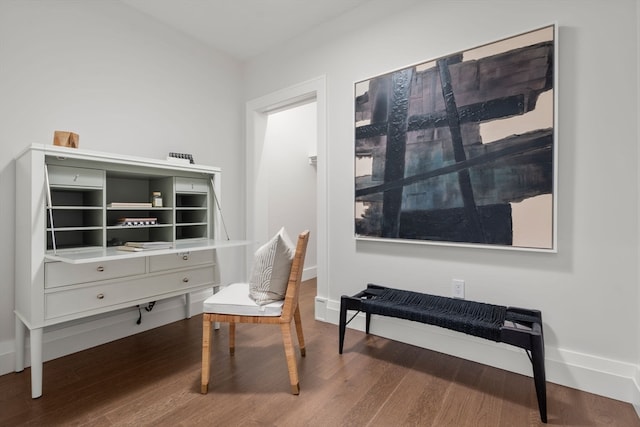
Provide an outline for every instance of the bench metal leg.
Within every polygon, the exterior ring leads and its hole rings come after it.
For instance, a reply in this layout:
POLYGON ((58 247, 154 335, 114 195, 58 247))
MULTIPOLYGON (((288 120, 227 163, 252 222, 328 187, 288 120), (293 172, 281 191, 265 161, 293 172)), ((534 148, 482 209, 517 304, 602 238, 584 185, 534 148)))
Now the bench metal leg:
POLYGON ((503 327, 501 333, 501 342, 507 343, 523 349, 529 353, 533 371, 533 376, 541 421, 547 424, 547 410, 546 387, 544 334, 543 333, 543 325, 540 311, 513 307, 508 308, 509 313, 515 316, 516 322, 528 327, 530 330, 507 327, 503 327))
POLYGON ((347 297, 343 296, 341 299, 340 309, 339 330, 339 354, 343 354, 343 348, 345 332, 346 328, 347 308, 347 300, 346 302, 347 297))
POLYGON ((532 343, 531 350, 532 361, 534 380, 540 415, 542 422, 547 423, 546 387, 546 385, 544 346, 542 334, 536 336, 532 336, 531 345, 532 343))
MULTIPOLYGON (((344 336, 345 336, 346 326, 353 318, 347 321, 347 314, 348 310, 358 311, 358 312, 362 311, 360 297, 366 295, 365 291, 353 297, 345 296, 341 296, 339 328, 339 354, 342 354, 343 350, 344 336)), ((365 311, 366 317, 366 333, 369 333, 371 314, 365 311)))

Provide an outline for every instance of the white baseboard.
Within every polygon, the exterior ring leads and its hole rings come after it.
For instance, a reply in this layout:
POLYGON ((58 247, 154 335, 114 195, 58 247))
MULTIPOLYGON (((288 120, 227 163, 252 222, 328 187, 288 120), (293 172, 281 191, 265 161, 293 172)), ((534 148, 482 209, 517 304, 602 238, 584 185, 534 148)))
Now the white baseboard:
POLYGON ((317 277, 317 266, 312 266, 303 269, 302 281, 308 280, 317 277))
MULTIPOLYGON (((327 322, 327 299, 325 298, 316 296, 314 302, 315 300, 315 311, 314 309, 315 320, 327 322)), ((338 323, 337 322, 330 322, 332 323, 338 323)))
MULTIPOLYGON (((183 319, 186 317, 185 301, 184 297, 177 297, 157 301, 152 310, 147 312, 142 305, 142 312, 141 325, 137 324, 139 313, 137 308, 133 307, 89 318, 50 327, 45 329, 43 339, 43 356, 44 362, 50 360, 100 345, 183 319)), ((15 371, 15 341, 0 342, 0 375, 15 371)), ((191 294, 191 315, 196 315, 202 312, 202 302, 211 294, 211 290, 205 290, 191 294)), ((25 351, 25 367, 30 365, 29 341, 27 332, 27 347, 25 351)))
MULTIPOLYGON (((498 343, 429 325, 388 317, 373 315, 371 325, 372 334, 440 352, 531 377, 532 369, 528 358, 523 350, 503 343, 498 343)), ((546 346, 545 353, 546 380, 550 382, 633 404, 640 415, 640 366, 631 363, 573 352, 569 350, 546 346)), ((315 319, 339 324, 339 301, 316 300, 316 307, 324 310, 324 317, 315 319)), ((365 315, 361 313, 349 324, 349 328, 365 331, 365 315)), ((349 352, 346 338, 344 352, 349 352)))
POLYGON ((0 375, 6 374, 15 370, 15 350, 14 341, 7 340, 0 342, 0 375))
POLYGON ((633 400, 629 403, 632 403, 637 414, 640 418, 640 366, 636 366, 635 373, 633 379, 633 400))

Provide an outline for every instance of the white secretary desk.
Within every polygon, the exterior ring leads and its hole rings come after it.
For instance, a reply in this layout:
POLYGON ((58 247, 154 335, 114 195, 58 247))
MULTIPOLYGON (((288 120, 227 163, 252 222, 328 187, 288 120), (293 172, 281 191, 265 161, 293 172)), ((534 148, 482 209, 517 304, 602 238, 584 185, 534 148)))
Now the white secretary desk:
POLYGON ((190 317, 190 292, 218 286, 220 276, 216 253, 221 248, 244 245, 249 242, 225 240, 220 234, 221 215, 216 206, 219 202, 221 172, 218 168, 137 157, 34 144, 16 157, 16 207, 15 298, 16 372, 23 371, 25 363, 25 331, 30 330, 30 353, 32 398, 42 396, 43 366, 43 329, 49 326, 175 296, 185 295, 185 316, 190 317), (128 241, 144 242, 157 241, 170 242, 170 248, 133 252, 118 250, 117 246, 128 241), (145 206, 155 191, 160 191, 163 199, 162 207, 145 206), (140 225, 122 224, 122 218, 156 219, 140 225))

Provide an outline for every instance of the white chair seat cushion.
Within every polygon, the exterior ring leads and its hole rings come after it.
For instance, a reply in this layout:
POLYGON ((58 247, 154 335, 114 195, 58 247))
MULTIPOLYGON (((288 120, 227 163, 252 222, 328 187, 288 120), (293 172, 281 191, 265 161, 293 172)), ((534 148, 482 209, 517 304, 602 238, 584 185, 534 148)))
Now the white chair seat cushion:
POLYGON ((233 283, 223 288, 218 292, 207 298, 203 304, 203 311, 206 313, 213 313, 234 315, 257 316, 280 316, 281 314, 284 301, 282 300, 262 305, 257 304, 250 296, 249 283, 233 283))

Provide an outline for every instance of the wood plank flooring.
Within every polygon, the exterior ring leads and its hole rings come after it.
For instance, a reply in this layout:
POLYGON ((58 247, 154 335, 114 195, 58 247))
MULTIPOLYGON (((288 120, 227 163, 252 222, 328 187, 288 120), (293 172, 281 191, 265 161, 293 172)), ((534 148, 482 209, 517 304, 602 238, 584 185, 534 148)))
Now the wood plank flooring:
MULTIPOLYGON (((287 370, 279 327, 267 325, 238 325, 235 357, 228 354, 226 324, 213 335, 211 388, 207 395, 200 395, 201 315, 45 363, 43 397, 34 400, 30 399, 30 370, 0 376, 0 426, 323 426, 541 426, 532 378, 351 330, 347 333, 344 355, 337 353, 337 326, 313 320, 314 280, 302 285, 301 304, 307 356, 299 359, 301 394, 297 396, 290 395, 287 370)), ((640 426, 640 420, 630 404, 548 383, 549 425, 576 426, 640 426)))

